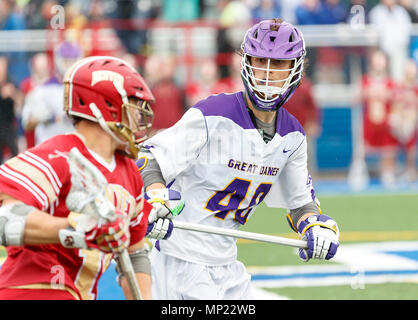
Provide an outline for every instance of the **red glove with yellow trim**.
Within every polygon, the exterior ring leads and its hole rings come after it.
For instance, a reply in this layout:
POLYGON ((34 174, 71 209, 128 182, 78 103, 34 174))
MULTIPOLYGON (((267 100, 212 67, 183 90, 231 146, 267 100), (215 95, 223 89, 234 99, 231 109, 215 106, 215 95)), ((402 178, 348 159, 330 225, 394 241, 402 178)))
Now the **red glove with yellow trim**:
POLYGON ((106 253, 120 253, 129 246, 130 236, 128 228, 129 226, 123 217, 123 213, 116 209, 116 218, 112 221, 102 219, 98 220, 91 216, 74 212, 70 212, 69 216, 67 217, 70 227, 59 231, 59 236, 61 244, 67 248, 97 249, 106 253))

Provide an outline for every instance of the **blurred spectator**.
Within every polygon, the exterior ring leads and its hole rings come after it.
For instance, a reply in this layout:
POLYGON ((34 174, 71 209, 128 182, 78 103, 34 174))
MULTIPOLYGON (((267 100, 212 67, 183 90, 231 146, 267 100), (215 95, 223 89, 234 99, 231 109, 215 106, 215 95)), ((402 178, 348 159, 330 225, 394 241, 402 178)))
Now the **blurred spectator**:
POLYGON ((14 99, 15 93, 15 88, 13 84, 7 80, 7 61, 4 57, 0 57, 0 164, 4 163, 4 155, 12 157, 18 154, 17 139, 17 123, 15 113, 15 103, 14 99))
POLYGON ((418 5, 416 1, 415 2, 415 8, 414 5, 414 1, 412 0, 399 0, 399 4, 407 11, 410 17, 412 23, 418 23, 418 5))
POLYGON ((281 14, 280 1, 276 0, 258 0, 256 5, 252 10, 252 18, 256 21, 258 21, 270 19, 277 18, 281 17, 281 14))
POLYGON ((300 85, 297 89, 297 94, 295 94, 288 100, 284 106, 292 115, 294 115, 303 127, 308 137, 310 137, 313 139, 317 138, 321 134, 320 115, 320 110, 314 98, 313 93, 313 89, 311 80, 307 77, 304 77, 300 85))
POLYGON ((390 75, 397 81, 402 81, 404 66, 409 53, 409 47, 411 31, 411 19, 407 11, 400 5, 396 4, 396 0, 381 0, 379 4, 372 8, 369 16, 370 22, 376 29, 379 35, 379 47, 389 56, 389 65, 390 75))
POLYGON ((401 148, 406 151, 406 170, 405 174, 408 181, 413 182, 416 180, 416 159, 417 137, 418 115, 418 86, 417 77, 418 75, 416 63, 412 60, 408 60, 405 67, 403 80, 397 85, 394 95, 389 122, 392 133, 396 138, 401 148))
MULTIPOLYGON (((17 9, 15 0, 0 0, 0 30, 9 31, 22 30, 26 29, 26 24, 23 16, 17 9)), ((6 56, 7 56, 8 60, 8 75, 11 81, 15 87, 19 86, 21 81, 29 75, 29 70, 27 56, 25 52, 19 51, 21 52, 8 52, 6 56)))
POLYGON ((285 21, 289 22, 293 24, 297 24, 297 20, 295 11, 297 7, 301 4, 303 0, 293 0, 291 1, 281 1, 281 15, 284 21, 285 21))
POLYGON ((296 7, 295 12, 296 20, 296 24, 301 25, 313 25, 320 24, 321 22, 320 18, 321 6, 320 0, 303 0, 300 5, 296 7))
POLYGON ((217 65, 213 59, 207 59, 202 62, 198 64, 198 71, 196 77, 194 77, 198 80, 187 84, 185 92, 186 94, 186 104, 187 108, 189 108, 196 104, 199 101, 204 99, 213 93, 214 85, 219 81, 219 77, 217 65))
POLYGON ((149 56, 145 64, 144 76, 147 80, 154 95, 156 100, 152 107, 154 114, 154 119, 152 129, 152 135, 158 131, 172 126, 179 120, 184 113, 184 92, 175 82, 174 78, 175 68, 175 60, 173 57, 149 56))
POLYGON ((242 0, 241 1, 237 0, 224 0, 219 2, 220 14, 219 21, 220 25, 224 27, 228 27, 233 28, 235 27, 244 28, 247 30, 246 28, 249 24, 251 20, 251 13, 249 8, 247 4, 242 0))
POLYGON ((377 154, 380 158, 379 174, 382 183, 387 187, 392 187, 395 182, 395 166, 397 141, 391 134, 389 126, 389 119, 391 99, 393 92, 394 84, 388 73, 388 60, 386 55, 381 50, 376 50, 371 53, 369 64, 369 71, 363 76, 361 86, 362 92, 364 141, 366 154, 377 154))
MULTIPOLYGON (((23 95, 23 99, 26 99, 27 95, 35 88, 44 83, 50 77, 52 69, 49 63, 48 57, 46 53, 37 53, 32 57, 30 65, 31 69, 31 75, 25 79, 21 83, 20 89, 23 95)), ((35 138, 34 129, 24 131, 26 143, 25 149, 33 147, 35 144, 35 138)))
POLYGON ((66 4, 64 8, 65 18, 65 39, 79 43, 82 41, 83 31, 87 25, 87 18, 83 13, 81 9, 81 4, 71 1, 66 4))
POLYGON ((336 24, 344 22, 347 9, 346 9, 345 5, 342 4, 340 0, 322 0, 321 2, 319 14, 319 23, 322 24, 336 24))
POLYGON ((360 6, 363 8, 364 12, 364 23, 367 24, 369 23, 369 17, 370 7, 367 0, 350 0, 348 5, 346 8, 346 12, 344 17, 344 21, 349 24, 350 24, 353 18, 359 14, 359 12, 355 11, 352 12, 351 9, 355 6, 360 6))
POLYGON ((316 173, 316 160, 315 149, 316 151, 315 142, 321 132, 321 121, 320 110, 314 98, 312 90, 312 82, 306 75, 302 80, 300 86, 296 89, 296 93, 288 100, 284 106, 291 114, 295 116, 305 130, 308 144, 308 161, 309 171, 313 177, 316 173))
POLYGON ((110 21, 106 18, 105 5, 102 1, 96 0, 91 0, 86 8, 86 15, 88 19, 85 29, 89 36, 83 38, 82 45, 84 51, 84 55, 89 56, 101 56, 110 55, 112 56, 117 55, 118 51, 122 49, 116 31, 114 34, 105 31, 112 28, 110 21))
POLYGON ((198 19, 200 15, 200 0, 163 0, 162 17, 165 21, 173 22, 186 21, 192 21, 198 19))
POLYGON ((212 94, 227 93, 232 93, 245 90, 243 84, 241 77, 241 56, 237 53, 232 54, 232 60, 228 66, 227 65, 228 71, 228 76, 219 79, 217 83, 216 82, 212 89, 212 94))
POLYGON ((217 7, 219 14, 219 27, 217 37, 217 47, 218 57, 217 62, 220 67, 220 78, 228 77, 228 65, 231 63, 233 54, 239 48, 242 39, 252 20, 251 13, 249 6, 244 3, 244 1, 230 0, 220 0, 217 7))
POLYGON ((24 8, 25 18, 27 25, 27 29, 48 29, 52 16, 53 16, 52 7, 59 4, 57 0, 30 0, 28 4, 24 8))
POLYGON ((50 77, 52 68, 49 63, 47 54, 42 52, 36 54, 31 58, 30 63, 30 68, 31 72, 30 76, 24 79, 21 83, 20 88, 24 95, 26 95, 36 87, 41 84, 45 81, 50 77))
MULTIPOLYGON (((320 24, 320 18, 319 16, 321 8, 320 0, 302 0, 301 4, 295 8, 296 25, 315 25, 320 24)), ((306 56, 310 63, 310 67, 306 71, 306 75, 311 79, 316 81, 315 76, 316 72, 317 48, 313 47, 307 48, 307 54, 306 56)))
POLYGON ((127 52, 134 54, 143 54, 146 49, 146 47, 148 40, 147 21, 151 16, 153 12, 153 7, 151 1, 145 0, 135 1, 137 0, 125 0, 121 1, 112 1, 114 5, 113 10, 106 15, 112 19, 111 24, 127 52))
POLYGON ((213 59, 207 59, 200 63, 199 62, 198 71, 196 77, 196 81, 187 84, 185 92, 186 94, 186 107, 189 108, 196 104, 199 101, 213 94, 228 93, 232 93, 245 90, 241 78, 241 56, 234 52, 231 63, 228 66, 228 77, 220 78, 218 69, 216 63, 213 59))
MULTIPOLYGON (((354 78, 359 75, 352 74, 357 71, 355 64, 358 64, 359 68, 358 72, 362 74, 367 73, 367 47, 361 46, 352 46, 344 48, 344 55, 343 70, 346 84, 350 84, 357 80, 354 78)), ((368 4, 366 0, 351 0, 346 12, 345 19, 344 19, 347 24, 357 23, 361 23, 368 24, 369 22, 368 18, 370 9, 368 4), (363 21, 359 20, 357 16, 359 12, 355 10, 352 13, 351 8, 358 5, 362 7, 364 11, 363 21)))
MULTIPOLYGON (((343 82, 343 77, 342 68, 344 60, 344 50, 340 48, 328 46, 326 47, 321 47, 317 49, 317 58, 314 63, 316 64, 317 70, 317 75, 315 79, 317 82, 326 83, 339 83, 343 82)), ((346 8, 341 2, 340 0, 322 0, 320 5, 319 16, 319 24, 323 24, 327 25, 345 22, 346 8)))
POLYGON ((35 130, 35 146, 55 135, 73 131, 73 127, 71 122, 65 114, 63 103, 64 86, 62 82, 66 70, 78 60, 82 57, 82 52, 80 47, 76 44, 66 41, 64 41, 57 46, 54 51, 54 68, 55 74, 43 84, 35 88, 26 98, 25 104, 22 111, 22 123, 26 130, 35 130))

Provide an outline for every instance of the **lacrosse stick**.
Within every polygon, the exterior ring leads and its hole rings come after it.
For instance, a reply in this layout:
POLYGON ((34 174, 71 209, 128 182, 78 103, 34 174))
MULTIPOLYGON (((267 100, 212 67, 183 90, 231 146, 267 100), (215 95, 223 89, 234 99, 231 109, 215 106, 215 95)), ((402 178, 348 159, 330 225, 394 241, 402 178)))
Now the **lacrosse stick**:
POLYGON ((257 233, 222 228, 198 224, 194 224, 175 220, 172 220, 175 228, 199 232, 208 233, 238 238, 258 241, 283 245, 300 248, 307 249, 307 242, 303 240, 299 240, 275 236, 257 233))
MULTIPOLYGON (((116 217, 114 205, 107 199, 105 192, 108 184, 106 179, 100 171, 89 161, 82 155, 78 149, 73 147, 66 157, 69 165, 71 176, 72 187, 66 201, 67 207, 71 210, 70 208, 82 208, 86 205, 90 204, 94 199, 94 204, 99 209, 91 210, 87 210, 87 212, 94 212, 99 224, 105 221, 114 221, 116 217)), ((142 300, 141 294, 137 283, 135 273, 131 263, 127 249, 124 249, 117 257, 121 265, 122 271, 127 280, 133 296, 134 300, 142 300)))

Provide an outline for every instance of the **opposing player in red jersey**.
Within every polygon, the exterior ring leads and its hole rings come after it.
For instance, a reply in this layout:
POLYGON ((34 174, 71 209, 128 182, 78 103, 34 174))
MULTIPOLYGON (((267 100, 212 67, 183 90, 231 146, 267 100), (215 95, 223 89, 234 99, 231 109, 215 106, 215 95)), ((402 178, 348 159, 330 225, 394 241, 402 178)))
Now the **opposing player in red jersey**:
MULTIPOLYGON (((28 150, 11 159, 0 167, 0 244, 6 246, 8 255, 0 270, 0 299, 96 299, 98 281, 115 255, 127 247, 143 298, 151 298, 149 262, 143 239, 147 231, 149 214, 152 206, 144 200, 142 180, 134 161, 139 150, 139 138, 150 128, 153 115, 150 106, 154 98, 143 78, 123 60, 111 57, 90 57, 79 61, 69 69, 65 77, 65 109, 74 122, 75 132, 56 136, 35 147, 28 150), (65 202, 71 188, 71 176, 65 154, 75 147, 101 172, 109 183, 105 193, 116 209, 117 219, 113 222, 108 222, 87 228, 83 219, 86 208, 94 209, 93 200, 83 199, 87 204, 78 212, 70 212, 65 202), (67 241, 69 234, 72 241, 67 241)), ((130 293, 125 279, 121 277, 125 295, 129 298, 130 293)))
POLYGON ((385 186, 389 186, 393 185, 395 178, 395 161, 397 141, 391 134, 389 126, 389 118, 391 102, 394 87, 394 83, 389 77, 387 73, 387 59, 383 52, 377 50, 372 53, 369 63, 369 71, 362 79, 362 96, 364 112, 363 122, 366 153, 377 153, 380 157, 380 177, 382 182, 385 186))
POLYGON ((417 128, 418 124, 418 85, 417 78, 418 70, 416 62, 412 59, 407 61, 405 68, 405 73, 404 78, 401 82, 397 84, 393 99, 389 121, 390 128, 397 141, 400 148, 406 150, 406 177, 409 182, 414 182, 416 179, 416 152, 418 136, 417 128))

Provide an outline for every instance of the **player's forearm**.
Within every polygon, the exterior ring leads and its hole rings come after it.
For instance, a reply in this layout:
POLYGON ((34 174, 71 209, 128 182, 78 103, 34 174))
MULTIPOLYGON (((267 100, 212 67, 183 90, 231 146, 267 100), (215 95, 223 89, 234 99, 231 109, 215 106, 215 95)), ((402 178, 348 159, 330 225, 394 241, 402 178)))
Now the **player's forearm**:
POLYGON ((0 233, 2 238, 0 242, 4 245, 29 245, 52 244, 59 243, 59 230, 69 226, 68 222, 66 218, 54 217, 45 212, 39 210, 1 192, 0 197, 2 201, 0 212, 0 217, 2 217, 0 228, 0 233))
MULTIPOLYGON (((131 260, 132 266, 134 270, 136 279, 142 299, 150 300, 152 299, 151 290, 151 270, 150 263, 148 255, 148 250, 144 238, 141 241, 133 245, 128 248, 129 256, 131 260)), ((133 298, 127 278, 123 275, 123 271, 120 264, 120 260, 117 260, 118 264, 116 270, 119 274, 120 284, 124 294, 127 300, 132 300, 133 298)))
POLYGON ((141 174, 146 192, 148 190, 159 188, 165 188, 165 181, 161 171, 161 169, 157 161, 156 160, 151 158, 152 159, 148 159, 146 166, 142 168, 141 173, 141 174))
POLYGON ((299 228, 299 224, 303 221, 310 216, 317 214, 318 213, 311 212, 309 213, 307 213, 300 217, 296 224, 296 228, 299 228))
MULTIPOLYGON (((143 273, 136 273, 135 275, 141 293, 142 299, 146 300, 150 300, 152 299, 151 288, 151 276, 147 274, 143 273)), ((132 300, 133 298, 132 294, 127 281, 124 277, 121 280, 121 286, 126 299, 128 300, 132 300)))
POLYGON ((66 218, 53 217, 46 213, 41 211, 34 211, 28 215, 25 226, 24 235, 24 244, 29 245, 54 244, 60 243, 59 236, 59 230, 67 228, 69 226, 68 221, 66 218))
POLYGON ((301 207, 295 209, 291 209, 287 217, 289 223, 294 231, 297 232, 300 222, 303 221, 311 215, 320 214, 319 204, 315 201, 311 201, 311 202, 306 204, 301 207))
POLYGON ((167 187, 163 184, 158 182, 159 183, 154 183, 150 185, 146 188, 146 191, 154 189, 160 189, 165 188, 167 187))

